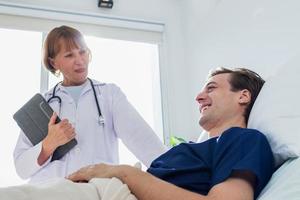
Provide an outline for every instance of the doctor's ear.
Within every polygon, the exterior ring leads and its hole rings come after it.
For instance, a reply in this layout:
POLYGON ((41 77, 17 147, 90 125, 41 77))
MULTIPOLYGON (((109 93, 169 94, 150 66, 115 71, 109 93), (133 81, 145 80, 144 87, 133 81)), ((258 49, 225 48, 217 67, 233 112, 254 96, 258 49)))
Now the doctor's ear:
POLYGON ((57 66, 56 68, 54 60, 55 59, 48 57, 48 62, 52 68, 55 68, 53 69, 57 70, 57 66))
POLYGON ((240 91, 239 102, 241 104, 245 104, 243 105, 250 103, 251 99, 251 93, 248 91, 250 90, 244 89, 240 91))

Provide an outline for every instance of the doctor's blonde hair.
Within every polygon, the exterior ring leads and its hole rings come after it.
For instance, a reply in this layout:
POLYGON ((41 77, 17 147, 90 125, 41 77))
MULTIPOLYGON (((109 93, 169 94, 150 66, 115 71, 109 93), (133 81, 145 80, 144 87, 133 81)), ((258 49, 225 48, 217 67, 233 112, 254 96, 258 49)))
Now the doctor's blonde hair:
POLYGON ((48 34, 44 42, 43 49, 43 61, 44 65, 52 74, 56 75, 60 74, 59 73, 54 67, 51 63, 50 60, 54 58, 60 51, 63 45, 64 45, 67 50, 71 50, 75 48, 83 48, 87 50, 89 57, 90 58, 91 58, 91 54, 90 50, 87 45, 82 34, 77 30, 71 27, 63 25, 64 26, 57 27, 51 30, 48 34))

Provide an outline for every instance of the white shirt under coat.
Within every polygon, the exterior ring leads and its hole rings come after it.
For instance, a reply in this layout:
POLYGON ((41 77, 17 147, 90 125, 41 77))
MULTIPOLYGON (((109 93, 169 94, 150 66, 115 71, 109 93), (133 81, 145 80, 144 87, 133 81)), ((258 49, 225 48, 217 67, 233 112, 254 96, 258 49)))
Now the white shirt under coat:
MULTIPOLYGON (((83 89, 76 105, 76 103, 64 87, 59 84, 55 92, 62 100, 61 110, 57 100, 50 101, 50 105, 54 111, 58 113, 61 119, 68 119, 71 124, 75 127, 76 137, 78 144, 59 160, 50 162, 51 157, 41 166, 37 163, 37 159, 41 151, 41 143, 33 146, 23 132, 20 133, 14 152, 14 160, 17 173, 21 178, 26 179, 30 178, 31 183, 57 177, 64 177, 84 166, 97 163, 119 164, 118 147, 118 138, 120 138, 130 151, 141 161, 148 167, 154 159, 166 151, 166 147, 162 143, 150 127, 128 101, 126 97, 120 89, 115 84, 104 84, 93 80, 101 111, 105 121, 103 126, 98 122, 99 116, 93 92, 90 84, 87 84, 83 89)), ((44 95, 47 101, 52 95, 53 88, 44 95)))

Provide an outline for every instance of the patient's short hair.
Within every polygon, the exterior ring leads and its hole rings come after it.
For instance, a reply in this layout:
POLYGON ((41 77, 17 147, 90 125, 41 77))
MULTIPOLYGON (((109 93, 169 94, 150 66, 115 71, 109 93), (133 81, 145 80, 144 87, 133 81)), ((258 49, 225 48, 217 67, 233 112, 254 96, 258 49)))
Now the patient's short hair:
POLYGON ((262 87, 265 82, 261 77, 260 75, 253 71, 245 68, 238 68, 230 69, 222 67, 221 67, 214 70, 210 71, 208 78, 212 77, 219 74, 229 73, 230 74, 230 78, 229 82, 231 86, 231 90, 235 92, 235 91, 239 91, 245 89, 247 89, 251 94, 251 99, 245 110, 244 115, 246 124, 247 124, 250 113, 250 112, 257 97, 262 87))

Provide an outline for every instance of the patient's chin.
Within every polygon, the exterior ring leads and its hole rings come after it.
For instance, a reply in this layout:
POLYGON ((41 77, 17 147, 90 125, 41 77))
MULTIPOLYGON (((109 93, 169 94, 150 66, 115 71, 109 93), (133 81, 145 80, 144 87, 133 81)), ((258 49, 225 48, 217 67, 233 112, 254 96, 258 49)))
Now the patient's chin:
POLYGON ((205 117, 201 116, 203 117, 200 117, 199 121, 199 125, 205 130, 206 130, 205 126, 206 127, 205 125, 207 124, 207 119, 206 121, 205 117))

